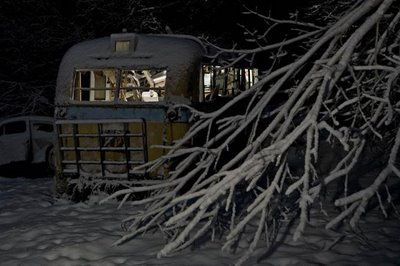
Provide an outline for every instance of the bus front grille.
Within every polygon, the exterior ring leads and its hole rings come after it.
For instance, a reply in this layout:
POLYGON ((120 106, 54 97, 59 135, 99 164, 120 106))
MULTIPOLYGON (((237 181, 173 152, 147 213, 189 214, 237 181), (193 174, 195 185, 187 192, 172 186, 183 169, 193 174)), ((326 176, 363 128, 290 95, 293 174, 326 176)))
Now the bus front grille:
POLYGON ((128 178, 145 174, 144 171, 136 171, 135 167, 143 164, 148 161, 147 148, 147 140, 146 123, 144 119, 122 119, 118 120, 61 120, 56 122, 58 138, 60 166, 63 174, 82 176, 88 176, 102 178, 128 178))

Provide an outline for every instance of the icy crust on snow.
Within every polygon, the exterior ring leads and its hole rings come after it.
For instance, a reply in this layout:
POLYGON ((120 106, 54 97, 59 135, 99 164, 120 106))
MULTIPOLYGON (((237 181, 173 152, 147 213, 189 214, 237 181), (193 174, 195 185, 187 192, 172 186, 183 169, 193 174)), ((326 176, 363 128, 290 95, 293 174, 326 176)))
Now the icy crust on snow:
MULTIPOLYGON (((166 242, 161 234, 148 234, 116 247, 111 245, 123 234, 119 222, 133 211, 126 208, 117 211, 118 202, 112 202, 101 205, 97 205, 102 195, 92 197, 88 202, 75 204, 64 200, 55 200, 52 196, 53 181, 49 178, 37 179, 27 179, 23 178, 9 179, 0 177, 0 265, 152 265, 232 265, 239 256, 220 252, 220 242, 199 245, 194 249, 186 249, 181 254, 165 258, 157 259, 156 254, 166 242)), ((259 247, 256 251, 256 258, 263 257, 261 261, 252 260, 246 265, 400 265, 400 220, 383 220, 379 210, 369 214, 360 225, 361 233, 354 233, 345 228, 334 231, 327 231, 323 229, 328 219, 321 212, 314 210, 311 217, 315 217, 306 228, 305 237, 296 243, 292 240, 296 224, 286 228, 278 237, 278 245, 272 248, 273 252, 266 253, 266 247, 259 247)), ((250 241, 244 237, 239 243, 238 250, 239 252, 248 246, 250 241)), ((253 229, 250 225, 246 230, 257 229, 255 224, 253 229)))
POLYGON ((75 69, 101 69, 108 68, 139 69, 167 69, 166 91, 172 93, 176 87, 187 87, 189 90, 189 78, 182 79, 182 74, 188 73, 190 77, 194 79, 199 78, 200 68, 202 56, 205 54, 205 50, 198 39, 190 36, 174 35, 166 35, 136 34, 137 40, 137 45, 135 51, 124 53, 116 53, 111 50, 111 37, 106 37, 83 42, 77 44, 70 48, 64 56, 59 68, 55 100, 56 104, 66 104, 69 100, 71 87, 73 83, 73 75, 75 69), (194 71, 193 67, 198 70, 194 71))

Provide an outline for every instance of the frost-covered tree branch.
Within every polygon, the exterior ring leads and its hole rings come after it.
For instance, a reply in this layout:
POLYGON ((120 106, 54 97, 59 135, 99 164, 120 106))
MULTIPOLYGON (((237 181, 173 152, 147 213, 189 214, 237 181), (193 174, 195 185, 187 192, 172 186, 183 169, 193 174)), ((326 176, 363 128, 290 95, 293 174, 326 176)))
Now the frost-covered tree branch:
POLYGON ((33 114, 50 115, 49 106, 53 106, 49 101, 45 95, 47 91, 52 89, 54 85, 48 84, 36 84, 24 82, 9 81, 5 80, 0 80, 0 84, 5 90, 0 91, 0 111, 4 116, 9 115, 28 115, 33 114))
MULTIPOLYGON (((346 189, 338 190, 335 205, 343 209, 340 214, 326 225, 328 229, 351 217, 350 225, 354 227, 372 198, 377 197, 382 211, 386 214, 381 190, 384 185, 390 191, 387 181, 400 177, 397 156, 400 141, 398 80, 400 63, 398 38, 400 13, 394 0, 369 0, 365 1, 345 1, 330 14, 325 27, 309 23, 282 21, 264 17, 269 23, 283 23, 302 28, 297 35, 281 42, 260 46, 248 50, 218 49, 217 56, 224 53, 237 53, 240 60, 266 50, 277 51, 283 47, 294 43, 307 48, 303 54, 291 54, 295 59, 285 65, 276 65, 251 88, 241 93, 223 107, 211 113, 191 111, 195 114, 193 124, 185 137, 169 148, 168 154, 139 168, 152 171, 164 165, 174 165, 165 179, 154 185, 134 187, 115 193, 111 198, 141 191, 149 191, 150 197, 133 203, 145 205, 144 211, 127 218, 125 224, 129 232, 115 243, 120 244, 153 228, 158 228, 168 236, 169 242, 159 253, 160 257, 179 251, 203 236, 223 235, 225 239, 224 250, 230 251, 243 233, 250 235, 251 241, 238 264, 244 263, 251 255, 265 234, 266 241, 272 241, 277 231, 276 227, 284 221, 297 219, 297 228, 293 238, 300 238, 308 222, 309 210, 317 198, 322 197, 331 184, 342 185, 346 189), (378 174, 372 178, 372 182, 355 191, 348 189, 351 181, 360 178, 360 171, 365 165, 379 162, 387 162, 373 165, 382 166, 378 174), (392 152, 376 154, 377 147, 389 148, 392 152), (188 148, 184 145, 193 139, 195 147, 188 148), (249 225, 256 223, 255 231, 245 230, 249 225)), ((308 10, 312 18, 315 7, 308 10)))

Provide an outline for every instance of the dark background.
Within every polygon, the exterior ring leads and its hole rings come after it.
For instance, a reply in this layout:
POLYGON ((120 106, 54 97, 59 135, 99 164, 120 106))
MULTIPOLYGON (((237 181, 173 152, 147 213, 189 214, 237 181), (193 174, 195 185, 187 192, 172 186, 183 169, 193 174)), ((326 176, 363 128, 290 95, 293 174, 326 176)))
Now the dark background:
MULTIPOLYGON (((265 30, 266 26, 262 19, 243 13, 247 7, 265 15, 269 14, 276 18, 292 18, 306 6, 309 6, 312 1, 299 1, 277 0, 270 1, 254 0, 245 1, 235 0, 212 1, 208 0, 185 0, 172 1, 148 0, 125 0, 121 1, 99 0, 2 0, 0 4, 0 117, 24 114, 52 114, 52 106, 56 78, 59 64, 63 55, 69 47, 81 41, 109 35, 126 29, 130 32, 188 34, 202 37, 218 45, 229 48, 233 46, 244 48, 256 45, 245 40, 248 36, 244 35, 244 28, 238 25, 244 25, 252 32, 265 30), (30 103, 35 100, 35 105, 30 103)), ((285 38, 286 32, 280 29, 268 35, 270 42, 280 39, 285 38)))

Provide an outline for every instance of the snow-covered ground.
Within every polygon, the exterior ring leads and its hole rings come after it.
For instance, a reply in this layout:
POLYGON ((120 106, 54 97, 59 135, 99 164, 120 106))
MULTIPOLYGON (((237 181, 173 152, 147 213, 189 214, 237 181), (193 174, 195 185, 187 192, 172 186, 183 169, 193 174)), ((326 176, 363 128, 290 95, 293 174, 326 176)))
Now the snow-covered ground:
MULTIPOLYGON (((156 252, 161 249, 164 242, 161 234, 149 234, 117 247, 110 246, 123 234, 119 222, 128 214, 126 209, 117 210, 117 202, 98 205, 95 198, 85 203, 73 203, 63 200, 55 200, 52 196, 53 181, 49 178, 32 179, 20 178, 0 178, 0 265, 193 265, 231 265, 239 256, 220 252, 219 243, 210 243, 192 250, 184 250, 179 256, 157 259, 156 252)), ((317 213, 306 230, 307 237, 297 242, 292 241, 292 230, 288 228, 287 233, 279 237, 277 246, 273 248, 274 252, 265 254, 258 265, 400 265, 400 221, 396 218, 384 220, 380 212, 376 210, 369 214, 360 224, 361 231, 357 233, 344 229, 337 231, 326 231, 323 226, 327 219, 321 211, 317 213)), ((256 251, 259 256, 266 251, 261 248, 256 251)), ((256 261, 249 261, 247 265, 254 265, 256 261)))

